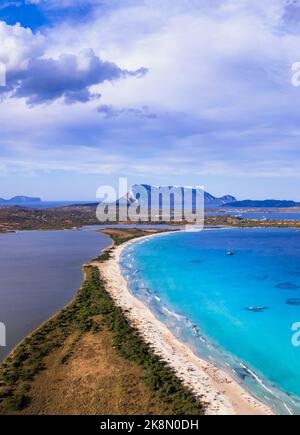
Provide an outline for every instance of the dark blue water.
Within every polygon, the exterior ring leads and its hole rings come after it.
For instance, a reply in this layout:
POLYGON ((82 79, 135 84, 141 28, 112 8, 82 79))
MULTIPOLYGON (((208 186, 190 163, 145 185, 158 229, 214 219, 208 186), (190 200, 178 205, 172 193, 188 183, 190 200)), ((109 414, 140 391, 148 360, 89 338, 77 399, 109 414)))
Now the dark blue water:
POLYGON ((246 219, 258 219, 279 220, 300 220, 300 212, 282 212, 268 211, 270 212, 263 211, 249 212, 245 212, 238 210, 233 210, 225 212, 207 212, 205 216, 227 216, 225 215, 235 216, 246 219))
POLYGON ((150 305, 159 317, 182 339, 190 344, 197 352, 221 366, 234 371, 236 378, 243 383, 258 396, 272 405, 280 413, 300 413, 300 348, 292 345, 292 325, 296 322, 300 322, 300 232, 296 230, 282 229, 231 229, 229 230, 211 230, 190 233, 184 232, 160 236, 133 245, 126 250, 122 259, 122 266, 133 292, 150 305), (235 252, 233 256, 226 255, 229 248, 235 252))
POLYGON ((4 234, 0 234, 0 321, 5 323, 7 331, 7 347, 0 347, 0 360, 4 358, 11 349, 31 331, 58 311, 71 300, 80 286, 83 278, 81 267, 87 261, 98 256, 103 249, 112 243, 106 235, 87 230, 85 231, 33 231, 4 234))

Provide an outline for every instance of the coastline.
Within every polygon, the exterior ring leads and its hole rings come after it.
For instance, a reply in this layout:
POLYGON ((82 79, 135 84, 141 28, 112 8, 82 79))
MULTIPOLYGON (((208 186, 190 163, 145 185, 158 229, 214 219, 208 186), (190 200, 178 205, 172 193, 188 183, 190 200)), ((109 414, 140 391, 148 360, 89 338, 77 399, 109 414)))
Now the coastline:
POLYGON ((154 234, 127 241, 121 245, 115 246, 110 259, 102 263, 93 261, 92 265, 96 265, 106 282, 106 289, 115 302, 126 314, 132 325, 136 327, 146 342, 150 344, 155 354, 159 355, 176 373, 186 386, 192 390, 196 397, 207 404, 206 415, 273 415, 274 413, 269 407, 251 395, 229 374, 195 355, 189 347, 176 338, 164 323, 157 319, 153 313, 145 304, 132 294, 120 268, 120 258, 124 249, 130 245, 161 234, 154 234))

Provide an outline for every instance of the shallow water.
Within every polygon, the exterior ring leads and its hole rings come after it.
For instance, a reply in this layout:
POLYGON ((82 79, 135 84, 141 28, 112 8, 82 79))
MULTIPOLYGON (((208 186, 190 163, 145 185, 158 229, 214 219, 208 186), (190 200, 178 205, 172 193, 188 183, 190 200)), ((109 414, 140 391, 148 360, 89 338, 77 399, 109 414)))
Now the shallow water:
POLYGON ((0 234, 0 322, 5 323, 7 332, 7 347, 0 347, 0 361, 6 356, 11 349, 31 331, 58 311, 71 300, 82 283, 83 275, 81 267, 84 263, 99 255, 102 249, 110 245, 111 241, 106 235, 87 230, 85 231, 32 231, 4 234, 0 234))
POLYGON ((292 345, 292 324, 300 321, 300 232, 288 229, 229 229, 188 233, 183 232, 156 237, 132 245, 125 250, 122 259, 122 268, 129 281, 132 291, 149 305, 159 318, 166 322, 176 335, 191 345, 195 351, 228 370, 253 393, 270 404, 280 413, 300 413, 300 373, 298 369, 300 358, 300 348, 292 345), (235 252, 233 256, 226 255, 229 248, 235 252))

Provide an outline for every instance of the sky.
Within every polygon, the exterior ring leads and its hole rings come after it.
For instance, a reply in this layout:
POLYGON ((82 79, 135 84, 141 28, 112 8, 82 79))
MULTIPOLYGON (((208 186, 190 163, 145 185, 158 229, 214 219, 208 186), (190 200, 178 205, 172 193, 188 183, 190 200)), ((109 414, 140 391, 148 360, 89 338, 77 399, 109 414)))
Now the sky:
POLYGON ((116 185, 119 177, 128 177, 128 184, 143 183, 159 185, 205 186, 207 191, 217 196, 231 194, 240 199, 271 198, 300 200, 299 182, 300 178, 300 88, 292 85, 292 65, 300 60, 300 1, 278 0, 0 0, 0 63, 6 68, 6 85, 0 88, 0 197, 8 198, 15 195, 39 196, 46 200, 95 200, 98 186, 110 184, 116 185))

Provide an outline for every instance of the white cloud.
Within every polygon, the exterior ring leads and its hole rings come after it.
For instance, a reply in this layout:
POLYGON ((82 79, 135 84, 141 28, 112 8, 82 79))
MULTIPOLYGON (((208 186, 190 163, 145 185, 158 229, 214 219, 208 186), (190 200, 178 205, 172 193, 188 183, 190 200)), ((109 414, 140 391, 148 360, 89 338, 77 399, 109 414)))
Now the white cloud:
POLYGON ((1 42, 0 53, 0 60, 7 68, 6 86, 1 88, 2 94, 14 97, 24 97, 30 105, 48 102, 63 98, 65 102, 72 103, 77 101, 86 102, 100 94, 89 91, 92 85, 128 77, 139 77, 146 73, 146 69, 140 68, 135 71, 123 70, 113 63, 101 60, 92 50, 87 48, 74 54, 59 53, 58 58, 45 57, 46 38, 39 33, 35 34, 29 29, 25 29, 19 24, 12 26, 0 21, 0 38, 1 42))
POLYGON ((225 2, 193 1, 176 2, 149 0, 133 6, 96 14, 94 21, 82 25, 74 30, 67 25, 62 25, 57 32, 50 32, 47 36, 51 42, 48 48, 50 53, 55 52, 61 44, 56 35, 64 35, 64 39, 71 48, 90 46, 104 59, 110 59, 124 68, 137 68, 142 64, 151 71, 144 79, 138 82, 131 81, 114 85, 106 84, 103 92, 106 104, 129 105, 139 105, 143 104, 196 113, 203 117, 227 119, 233 116, 247 116, 248 111, 265 111, 268 106, 272 107, 278 101, 278 94, 286 93, 285 87, 290 88, 290 63, 300 58, 300 35, 286 33, 282 26, 284 10, 284 1, 231 1, 225 2))
MULTIPOLYGON (((2 145, 13 162, 38 168, 97 173, 113 172, 166 175, 179 174, 192 174, 196 176, 273 177, 298 178, 299 159, 297 149, 300 136, 298 108, 299 92, 290 85, 292 63, 300 60, 300 32, 289 24, 289 9, 283 0, 180 0, 157 0, 131 1, 108 2, 107 7, 96 8, 88 20, 74 25, 66 22, 45 30, 43 36, 19 27, 8 29, 4 26, 5 36, 14 48, 9 60, 11 68, 26 67, 30 58, 40 56, 57 60, 61 53, 70 53, 78 58, 79 50, 92 49, 96 57, 113 63, 123 70, 136 70, 143 66, 149 68, 149 73, 139 80, 132 78, 116 82, 107 82, 90 86, 90 92, 101 93, 101 111, 97 112, 98 103, 90 101, 85 105, 63 106, 57 102, 50 106, 27 109, 21 100, 6 102, 6 113, 2 113, 0 119, 3 126, 2 145), (145 105, 153 117, 138 117, 145 105), (118 116, 103 116, 105 110, 118 116)), ((4 54, 8 57, 9 50, 0 46, 0 61, 4 54)), ((89 64, 86 60, 77 64, 85 71, 89 64)))
POLYGON ((8 71, 17 70, 23 70, 27 68, 30 59, 41 56, 45 49, 45 43, 46 45, 45 37, 39 33, 35 34, 29 28, 25 28, 18 24, 11 26, 0 20, 0 61, 6 65, 8 71))

